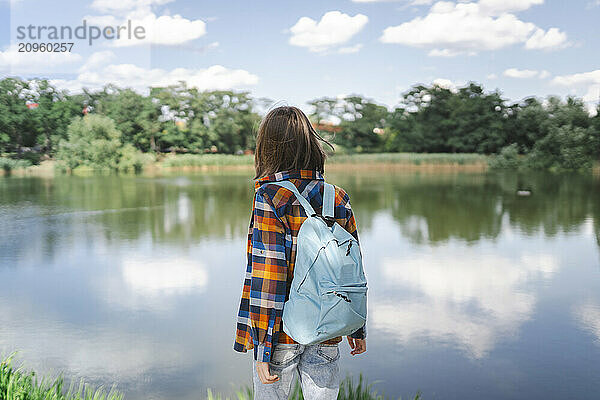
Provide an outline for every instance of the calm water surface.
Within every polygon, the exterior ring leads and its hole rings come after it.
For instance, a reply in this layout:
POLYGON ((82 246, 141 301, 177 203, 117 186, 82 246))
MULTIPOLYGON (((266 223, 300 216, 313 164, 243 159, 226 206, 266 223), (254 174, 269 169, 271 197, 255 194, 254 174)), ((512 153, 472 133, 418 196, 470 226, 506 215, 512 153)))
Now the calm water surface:
MULTIPOLYGON (((355 375, 362 371, 384 393, 405 398, 421 389, 426 399, 587 399, 600 397, 600 180, 587 176, 556 176, 541 174, 442 174, 369 172, 327 175, 328 180, 348 190, 357 219, 369 286, 368 353, 352 360, 346 343, 342 347, 342 371, 355 375), (530 189, 530 197, 516 196, 517 189, 530 189)), ((147 177, 114 177, 0 178, 0 355, 19 350, 18 360, 43 373, 64 373, 67 378, 84 378, 95 385, 117 383, 128 399, 204 399, 208 387, 228 394, 251 381, 249 356, 232 351, 236 315, 245 264, 245 241, 253 191, 250 173, 147 177)))

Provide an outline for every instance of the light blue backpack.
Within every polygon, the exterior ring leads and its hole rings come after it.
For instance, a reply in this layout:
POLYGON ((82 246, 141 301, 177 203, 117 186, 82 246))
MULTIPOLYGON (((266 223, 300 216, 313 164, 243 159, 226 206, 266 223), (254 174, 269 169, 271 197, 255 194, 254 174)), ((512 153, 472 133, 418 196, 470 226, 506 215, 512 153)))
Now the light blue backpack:
POLYGON ((286 188, 293 192, 308 216, 299 229, 294 273, 289 295, 289 299, 285 302, 282 319, 284 332, 297 342, 306 345, 318 343, 339 336, 350 335, 365 324, 367 309, 367 284, 362 264, 362 257, 357 240, 335 221, 330 228, 324 219, 334 219, 335 188, 325 182, 323 200, 322 217, 316 214, 310 204, 299 192, 294 184, 289 181, 271 182, 286 188))

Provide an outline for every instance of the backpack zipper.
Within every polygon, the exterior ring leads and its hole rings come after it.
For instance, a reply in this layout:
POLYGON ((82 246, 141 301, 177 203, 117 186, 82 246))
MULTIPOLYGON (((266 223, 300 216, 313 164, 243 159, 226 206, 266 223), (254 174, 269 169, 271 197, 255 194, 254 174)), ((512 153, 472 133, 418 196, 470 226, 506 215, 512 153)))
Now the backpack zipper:
POLYGON ((332 293, 336 296, 337 296, 341 298, 345 301, 349 303, 352 301, 345 295, 341 293, 336 292, 338 291, 334 291, 330 293, 332 293))

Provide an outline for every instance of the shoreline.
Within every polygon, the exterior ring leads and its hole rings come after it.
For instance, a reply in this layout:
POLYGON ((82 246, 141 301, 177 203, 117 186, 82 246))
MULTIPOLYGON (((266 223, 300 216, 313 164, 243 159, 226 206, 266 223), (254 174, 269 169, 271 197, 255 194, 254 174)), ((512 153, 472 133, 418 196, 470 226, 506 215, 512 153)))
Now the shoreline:
MULTIPOLYGON (((402 171, 453 172, 484 172, 489 170, 486 155, 457 154, 399 153, 370 153, 366 154, 331 156, 325 163, 326 170, 334 172, 371 170, 376 171, 402 171)), ((192 172, 203 172, 254 171, 254 156, 237 156, 221 154, 210 154, 208 155, 170 155, 162 159, 145 165, 139 175, 151 175, 163 173, 192 172)), ((5 176, 9 175, 22 177, 26 176, 47 177, 53 177, 63 175, 55 170, 56 159, 48 159, 37 165, 14 169, 9 171, 0 170, 0 175, 5 176)), ((73 175, 103 174, 102 170, 95 172, 87 167, 79 171, 74 171, 73 175)), ((131 175, 131 172, 123 175, 131 175)))
MULTIPOLYGON (((404 172, 448 173, 483 173, 491 170, 488 163, 489 156, 476 154, 414 153, 369 153, 365 154, 332 156, 326 162, 325 167, 327 172, 354 172, 361 171, 404 172)), ((193 155, 169 155, 160 160, 145 165, 142 171, 136 174, 141 176, 195 172, 252 172, 254 168, 254 161, 253 156, 237 156, 221 154, 193 155)), ((57 161, 53 159, 43 161, 39 164, 7 171, 0 169, 0 176, 35 177, 51 178, 63 175, 70 175, 58 172, 55 168, 57 161)), ((106 171, 95 171, 89 168, 83 168, 70 174, 78 176, 87 176, 99 174, 114 174, 106 171)), ((600 163, 596 163, 590 172, 595 176, 600 176, 600 163)), ((126 176, 135 174, 133 173, 120 173, 126 176)))

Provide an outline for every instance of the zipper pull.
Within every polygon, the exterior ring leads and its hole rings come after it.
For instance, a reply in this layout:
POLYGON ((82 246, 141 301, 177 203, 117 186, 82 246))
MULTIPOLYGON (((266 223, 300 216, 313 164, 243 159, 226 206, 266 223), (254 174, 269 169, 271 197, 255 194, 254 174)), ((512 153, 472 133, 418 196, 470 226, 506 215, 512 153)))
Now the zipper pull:
POLYGON ((351 249, 352 243, 352 241, 350 241, 347 249, 346 256, 350 256, 349 255, 351 249))

